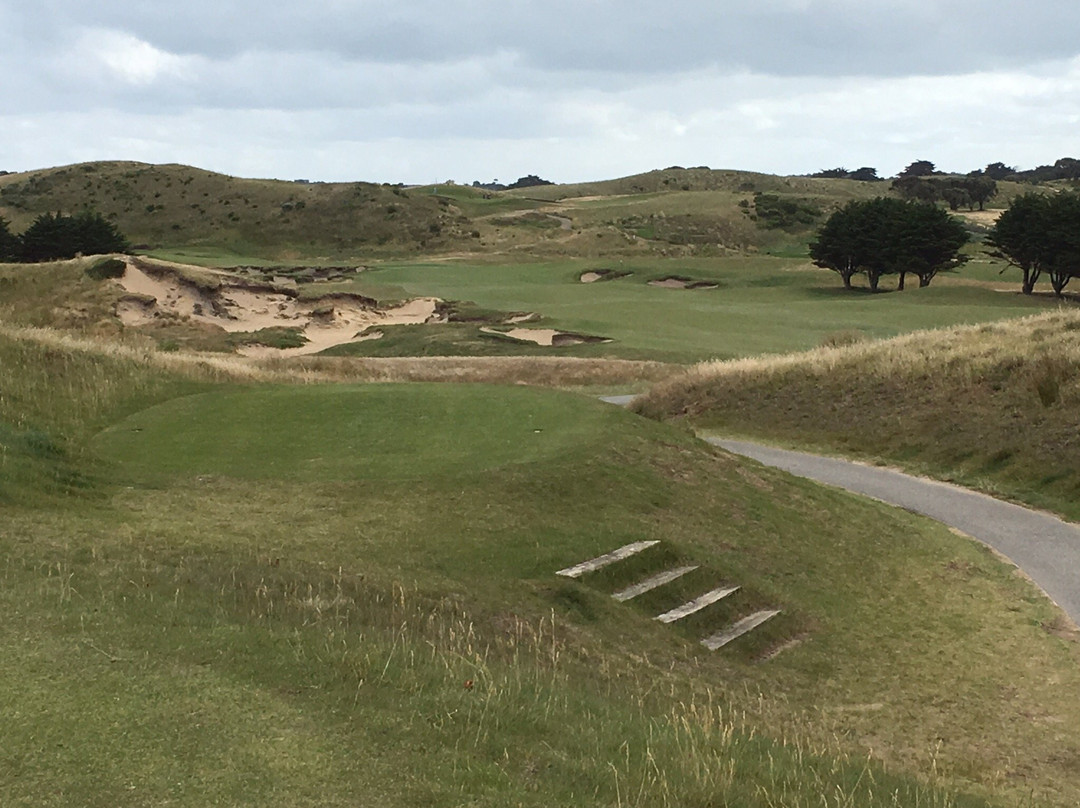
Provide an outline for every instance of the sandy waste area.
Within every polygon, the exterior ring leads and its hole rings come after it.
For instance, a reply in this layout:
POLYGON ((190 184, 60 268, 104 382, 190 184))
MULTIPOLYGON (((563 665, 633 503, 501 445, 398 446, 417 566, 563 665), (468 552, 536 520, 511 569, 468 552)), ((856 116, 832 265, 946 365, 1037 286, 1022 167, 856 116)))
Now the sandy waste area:
MULTIPOLYGON (((168 270, 151 274, 129 262, 120 284, 132 297, 122 300, 117 306, 117 315, 126 327, 144 325, 162 317, 173 316, 220 327, 229 332, 251 332, 274 327, 297 328, 309 341, 300 348, 279 349, 262 346, 245 346, 238 351, 246 356, 280 356, 313 354, 330 347, 360 339, 360 333, 377 326, 437 322, 443 320, 436 312, 439 298, 418 298, 397 307, 382 309, 367 305, 358 297, 338 296, 304 300, 282 293, 224 283, 217 290, 203 290, 182 281, 168 270)), ((383 336, 377 330, 370 330, 362 338, 371 339, 383 336)))

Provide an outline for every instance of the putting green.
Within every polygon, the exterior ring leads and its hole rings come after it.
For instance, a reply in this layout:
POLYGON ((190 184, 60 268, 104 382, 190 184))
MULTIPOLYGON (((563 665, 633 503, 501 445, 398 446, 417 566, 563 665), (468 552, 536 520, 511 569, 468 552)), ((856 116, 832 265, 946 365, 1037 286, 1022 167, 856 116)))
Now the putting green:
POLYGON ((176 399, 139 412, 99 433, 92 442, 98 455, 121 466, 120 478, 149 479, 206 475, 254 479, 339 480, 358 479, 406 479, 445 474, 461 474, 540 459, 604 439, 602 425, 627 417, 619 409, 568 394, 527 388, 478 385, 346 385, 272 386, 218 391, 176 399))

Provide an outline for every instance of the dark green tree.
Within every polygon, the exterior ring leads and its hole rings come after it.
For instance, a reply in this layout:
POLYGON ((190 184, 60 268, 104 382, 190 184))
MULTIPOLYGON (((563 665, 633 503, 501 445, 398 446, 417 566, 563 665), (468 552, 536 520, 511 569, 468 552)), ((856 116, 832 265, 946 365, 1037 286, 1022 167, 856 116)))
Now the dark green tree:
POLYGON ((1064 289, 1071 279, 1080 275, 1080 196, 1074 193, 1058 193, 1050 199, 1047 211, 1047 219, 1044 232, 1046 247, 1046 261, 1045 270, 1056 296, 1061 297, 1064 289))
POLYGON ((20 238, 20 257, 24 260, 34 262, 71 258, 81 254, 85 255, 124 252, 129 248, 127 240, 113 224, 99 214, 87 211, 73 216, 66 216, 60 213, 48 213, 38 216, 20 238))
POLYGON ((1027 193, 1013 199, 1008 209, 1001 214, 985 240, 996 250, 995 254, 1006 259, 1009 263, 1023 271, 1022 293, 1030 295, 1047 264, 1049 256, 1049 246, 1045 240, 1047 224, 1050 220, 1051 198, 1045 194, 1027 193))
POLYGON ((874 182, 882 180, 877 173, 877 169, 873 167, 862 167, 850 173, 849 178, 853 180, 868 182, 874 182))
POLYGON ((1001 162, 995 162, 987 165, 983 172, 988 177, 993 180, 1003 180, 1016 172, 1016 168, 1008 166, 1001 162))
POLYGON ((19 241, 18 237, 11 233, 9 227, 9 222, 0 216, 0 262, 10 262, 18 259, 19 247, 19 241))
POLYGON ((852 201, 831 215, 810 245, 810 255, 815 264, 839 272, 846 288, 851 288, 851 278, 858 273, 865 274, 871 289, 876 291, 882 275, 895 274, 900 276, 899 288, 903 288, 906 273, 914 273, 920 278, 920 286, 928 286, 938 273, 958 266, 964 259, 958 252, 968 239, 967 231, 945 211, 931 204, 880 197, 872 200, 852 201))
POLYGON ((984 204, 997 194, 997 182, 991 177, 987 175, 975 175, 967 177, 963 182, 963 186, 969 197, 970 201, 978 205, 980 211, 984 210, 984 204))
POLYGON ((970 238, 962 223, 937 206, 916 203, 906 205, 906 210, 899 212, 890 235, 894 239, 893 254, 896 265, 892 270, 900 275, 899 289, 904 289, 904 275, 909 271, 919 278, 920 288, 929 286, 934 277, 941 272, 957 268, 968 259, 959 252, 970 238))
POLYGON ((928 160, 917 160, 908 165, 898 176, 902 178, 907 177, 917 177, 928 176, 934 174, 936 170, 934 163, 928 160))

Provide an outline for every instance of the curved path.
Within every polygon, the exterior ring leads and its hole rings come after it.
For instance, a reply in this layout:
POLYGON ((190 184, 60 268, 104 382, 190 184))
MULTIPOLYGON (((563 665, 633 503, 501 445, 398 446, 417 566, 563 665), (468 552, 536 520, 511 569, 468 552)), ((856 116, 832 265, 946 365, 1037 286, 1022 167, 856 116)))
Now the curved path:
POLYGON ((705 438, 709 442, 730 451, 803 477, 856 492, 934 519, 960 530, 1007 556, 1063 609, 1074 622, 1080 622, 1080 526, 1066 522, 1048 513, 1028 509, 953 485, 911 476, 900 472, 839 459, 774 448, 754 443, 716 438, 705 438))

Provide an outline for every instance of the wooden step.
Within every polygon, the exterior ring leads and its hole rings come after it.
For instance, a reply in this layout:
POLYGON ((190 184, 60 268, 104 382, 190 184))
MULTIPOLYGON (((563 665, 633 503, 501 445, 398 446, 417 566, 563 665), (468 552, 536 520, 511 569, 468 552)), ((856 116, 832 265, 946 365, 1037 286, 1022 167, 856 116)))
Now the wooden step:
POLYGON ((652 576, 612 595, 617 601, 625 602, 677 579, 697 569, 697 565, 674 568, 652 576))
POLYGON ((598 570, 606 566, 634 555, 661 542, 657 540, 637 542, 624 546, 604 555, 598 557, 558 571, 556 575, 572 578, 577 578, 584 574, 598 570))
POLYGON ((671 623, 689 616, 730 595, 739 590, 740 586, 724 586, 710 591, 676 608, 655 617, 654 619, 663 623, 671 623))
POLYGON ((782 612, 778 610, 762 610, 741 619, 727 628, 702 640, 701 644, 710 650, 716 650, 722 647, 759 626, 782 612))

